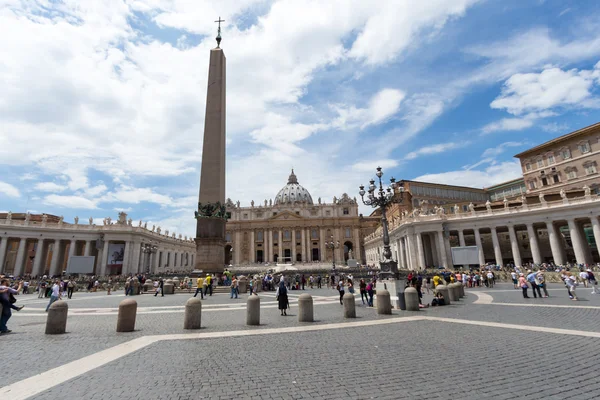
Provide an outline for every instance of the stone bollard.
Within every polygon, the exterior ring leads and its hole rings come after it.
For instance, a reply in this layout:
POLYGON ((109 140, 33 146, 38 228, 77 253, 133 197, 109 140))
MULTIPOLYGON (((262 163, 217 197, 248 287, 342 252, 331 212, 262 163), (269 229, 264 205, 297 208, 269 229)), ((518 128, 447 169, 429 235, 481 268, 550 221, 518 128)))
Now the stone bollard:
POLYGON ((298 301, 298 322, 314 322, 313 313, 313 301, 312 296, 306 293, 304 293, 299 296, 298 301))
POLYGON ((343 310, 344 318, 356 318, 355 299, 353 294, 349 293, 345 293, 343 296, 342 300, 343 304, 343 310))
POLYGON ((443 297, 444 297, 445 305, 449 305, 451 304, 451 300, 449 296, 449 290, 447 286, 442 284, 439 284, 435 289, 436 293, 438 292, 442 293, 443 297))
POLYGON ((381 315, 388 315, 392 314, 392 310, 390 294, 387 290, 383 289, 377 291, 377 313, 381 315))
POLYGON ((132 295, 139 295, 140 287, 140 283, 138 279, 137 278, 133 278, 135 279, 132 279, 133 288, 132 295))
POLYGON ((143 286, 144 292, 148 292, 153 290, 153 282, 149 280, 147 280, 144 284, 143 286))
POLYGON ((184 329, 201 329, 202 300, 198 298, 190 298, 186 303, 185 309, 184 322, 184 329))
POLYGON ((247 300, 247 308, 246 325, 260 325, 260 296, 249 296, 247 300))
POLYGON ((406 306, 406 311, 419 311, 419 297, 416 288, 412 287, 409 287, 405 289, 405 293, 404 294, 406 306))
POLYGON ((463 284, 462 283, 460 288, 461 296, 461 297, 465 297, 465 285, 463 284))
POLYGON ((127 299, 122 301, 119 305, 118 314, 117 325, 116 332, 130 332, 134 331, 135 327, 135 323, 137 310, 137 302, 132 299, 127 299))
POLYGON ((455 293, 457 301, 459 301, 462 296, 461 295, 461 290, 462 284, 459 282, 455 282, 454 285, 455 293))
POLYGON ((174 292, 175 288, 173 283, 169 283, 168 281, 163 284, 163 294, 167 295, 171 295, 175 293, 174 292))
POLYGON ((455 302, 459 301, 458 296, 457 289, 454 283, 449 283, 451 284, 447 285, 449 297, 450 301, 455 302))
POLYGON ((242 275, 238 277, 238 286, 239 294, 245 294, 248 290, 249 285, 248 284, 248 278, 245 276, 242 275))
POLYGON ((68 311, 68 304, 64 301, 60 300, 53 303, 50 307, 48 311, 46 325, 45 334, 62 334, 66 332, 66 327, 68 311))

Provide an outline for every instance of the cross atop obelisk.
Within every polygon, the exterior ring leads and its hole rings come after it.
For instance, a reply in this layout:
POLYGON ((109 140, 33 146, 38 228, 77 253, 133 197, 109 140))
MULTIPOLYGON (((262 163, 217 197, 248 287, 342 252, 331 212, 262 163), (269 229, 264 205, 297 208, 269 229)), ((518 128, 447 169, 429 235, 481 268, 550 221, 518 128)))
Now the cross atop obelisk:
POLYGON ((217 21, 213 21, 218 23, 218 31, 216 39, 217 43, 217 48, 220 48, 220 43, 222 39, 221 36, 221 25, 220 27, 221 22, 223 22, 226 20, 222 20, 220 16, 219 15, 219 19, 217 21))
MULTIPOLYGON (((210 50, 204 133, 203 139, 200 184, 198 210, 194 213, 197 220, 196 239, 196 255, 195 268, 207 272, 219 273, 223 271, 225 259, 224 251, 225 241, 225 229, 227 214, 225 207, 226 110, 226 60, 223 50, 218 46, 210 50)), ((220 23, 224 21, 219 16, 219 26, 216 40, 219 46, 221 39, 220 32, 220 23)))

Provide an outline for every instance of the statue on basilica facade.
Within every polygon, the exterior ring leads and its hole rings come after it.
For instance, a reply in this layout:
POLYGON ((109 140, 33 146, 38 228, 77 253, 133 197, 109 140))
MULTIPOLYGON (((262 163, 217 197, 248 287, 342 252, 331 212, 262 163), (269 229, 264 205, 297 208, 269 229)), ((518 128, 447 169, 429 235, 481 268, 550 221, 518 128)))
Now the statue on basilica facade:
POLYGON ((6 221, 9 222, 12 220, 12 212, 10 211, 9 210, 6 216, 6 221))
POLYGON ((460 210, 459 206, 456 203, 454 206, 454 214, 459 214, 460 210))
POLYGON ((129 218, 127 222, 128 226, 132 226, 132 218, 129 218))
POLYGON ((147 222, 144 222, 143 228, 146 229, 147 229, 147 222))
POLYGON ((490 212, 492 211, 491 204, 491 203, 488 199, 485 204, 487 211, 490 212))
POLYGON ((25 218, 25 224, 28 224, 29 223, 31 214, 28 212, 27 211, 25 218))
POLYGON ((161 234, 161 229, 159 225, 157 229, 158 230, 156 230, 158 234, 161 234))
POLYGON ((62 226, 64 218, 63 216, 60 216, 58 223, 59 226, 62 226))
POLYGON ((521 197, 521 201, 523 205, 526 205, 527 203, 527 199, 525 195, 523 194, 521 197))
POLYGON ((251 202, 251 207, 254 207, 254 203, 255 204, 253 199, 251 202))
POLYGON ((169 230, 166 230, 165 233, 166 236, 169 236, 169 230))
POLYGON ((93 225, 93 217, 90 217, 88 221, 90 226, 93 225))
POLYGON ((78 216, 75 216, 74 220, 74 224, 77 225, 78 225, 79 220, 78 216))
POLYGON ((591 189, 586 185, 584 185, 583 188, 584 189, 584 193, 585 197, 590 197, 591 195, 591 189))
POLYGON ((560 191, 560 195, 563 200, 566 199, 567 199, 567 197, 566 193, 564 189, 561 189, 560 191))
POLYGON ((267 207, 268 203, 266 199, 264 201, 264 206, 267 207))
POLYGON ((272 199, 269 199, 269 206, 272 206, 272 199))
POLYGON ((539 194, 539 199, 541 204, 544 205, 546 204, 546 199, 545 201, 544 194, 542 193, 539 194))
POLYGON ((507 199, 506 198, 505 196, 503 200, 504 208, 507 209, 509 208, 509 203, 507 199))
POLYGON ((48 218, 49 217, 45 214, 43 214, 42 217, 42 225, 46 225, 48 218))
POLYGON ((153 224, 152 229, 151 231, 154 232, 155 230, 155 224, 154 226, 153 224))
POLYGON ((240 202, 239 199, 236 203, 237 208, 240 208, 240 202))
POLYGON ((468 207, 471 212, 475 212, 475 208, 473 203, 471 202, 468 206, 468 207))
POLYGON ((319 197, 318 200, 318 204, 321 204, 321 197, 319 197))

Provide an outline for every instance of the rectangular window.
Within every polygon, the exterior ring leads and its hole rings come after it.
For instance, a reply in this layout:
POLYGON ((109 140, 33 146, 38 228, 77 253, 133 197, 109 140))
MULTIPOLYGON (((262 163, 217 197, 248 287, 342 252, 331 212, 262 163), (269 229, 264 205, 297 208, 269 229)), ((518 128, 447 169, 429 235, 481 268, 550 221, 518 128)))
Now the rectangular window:
POLYGON ((343 214, 345 215, 349 215, 349 210, 348 208, 344 208, 343 210, 343 214))
POLYGON ((277 214, 277 212, 273 212, 272 215, 272 216, 276 216, 277 214))
POLYGON ((302 232, 301 230, 297 230, 295 234, 296 238, 296 240, 301 240, 301 239, 302 235, 301 237, 302 232))
POLYGON ((231 233, 226 233, 226 240, 227 242, 231 242, 231 233))
POLYGON ((537 161, 537 167, 539 168, 543 168, 544 166, 543 159, 541 159, 537 161))
POLYGON ((286 240, 290 240, 291 238, 291 232, 289 230, 285 230, 284 233, 284 239, 286 240))
POLYGON ((350 228, 346 228, 345 233, 345 237, 347 238, 351 238, 352 236, 351 230, 350 228))
POLYGON ((330 216, 331 215, 331 211, 327 210, 326 212, 326 216, 330 216))
POLYGON ((274 242, 278 242, 279 237, 279 233, 276 231, 272 232, 273 243, 274 242))
POLYGON ((317 229, 312 229, 311 232, 311 238, 314 239, 318 239, 319 237, 317 229))
POLYGON ((558 175, 554 175, 553 177, 553 181, 554 183, 558 183, 560 182, 559 177, 558 175))
POLYGON ((532 190, 536 188, 535 182, 534 181, 530 181, 529 184, 529 189, 532 190))
POLYGON ((565 160, 571 158, 571 154, 569 149, 565 149, 561 151, 562 158, 565 160))
POLYGON ((295 212, 296 215, 300 215, 300 212, 298 211, 295 212))
POLYGON ((554 157, 553 155, 549 155, 547 158, 548 164, 550 165, 555 163, 554 157))
POLYGON ((587 175, 594 174, 597 172, 596 166, 592 164, 591 164, 587 166, 586 165, 585 170, 587 175))
POLYGON ((463 205, 462 208, 463 212, 466 212, 468 210, 468 206, 467 205, 463 205))
POLYGON ((531 171, 532 169, 531 165, 530 163, 526 163, 525 165, 526 171, 531 171))
POLYGON ((245 213, 244 212, 243 219, 247 219, 246 220, 248 219, 248 215, 249 214, 245 213))
POLYGON ((576 172, 573 170, 572 170, 567 173, 567 178, 570 179, 575 179, 577 176, 576 172))
POLYGON ((590 152, 590 147, 588 142, 585 142, 581 144, 580 143, 579 148, 582 154, 584 154, 590 152))
POLYGON ((258 231, 257 234, 257 241, 258 241, 262 242, 263 240, 263 231, 258 231))

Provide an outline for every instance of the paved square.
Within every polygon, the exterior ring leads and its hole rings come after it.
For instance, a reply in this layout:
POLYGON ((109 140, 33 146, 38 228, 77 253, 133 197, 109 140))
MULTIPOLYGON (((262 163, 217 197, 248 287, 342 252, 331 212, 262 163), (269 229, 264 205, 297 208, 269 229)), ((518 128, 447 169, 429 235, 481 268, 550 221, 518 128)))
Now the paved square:
POLYGON ((0 397, 12 399, 50 399, 67 394, 72 398, 109 399, 275 398, 279 399, 456 398, 594 399, 600 391, 596 370, 600 359, 600 296, 591 295, 589 290, 580 287, 580 302, 570 301, 561 285, 550 285, 550 298, 525 299, 507 283, 492 288, 468 289, 466 297, 448 307, 431 308, 412 313, 394 310, 392 316, 379 316, 373 308, 364 307, 356 295, 357 320, 344 319, 337 292, 331 289, 305 290, 313 296, 316 323, 297 323, 297 297, 301 292, 290 292, 291 309, 287 317, 280 316, 273 292, 261 293, 261 325, 253 328, 245 325, 247 295, 235 300, 224 294, 217 294, 203 301, 202 330, 188 331, 183 329, 184 306, 191 294, 156 297, 149 295, 136 296, 138 312, 135 333, 115 333, 118 303, 126 298, 122 294, 78 293, 70 301, 67 334, 54 336, 44 335, 46 300, 29 295, 18 300, 27 306, 10 320, 14 332, 0 337, 5 358, 16 361, 0 373, 0 397))

